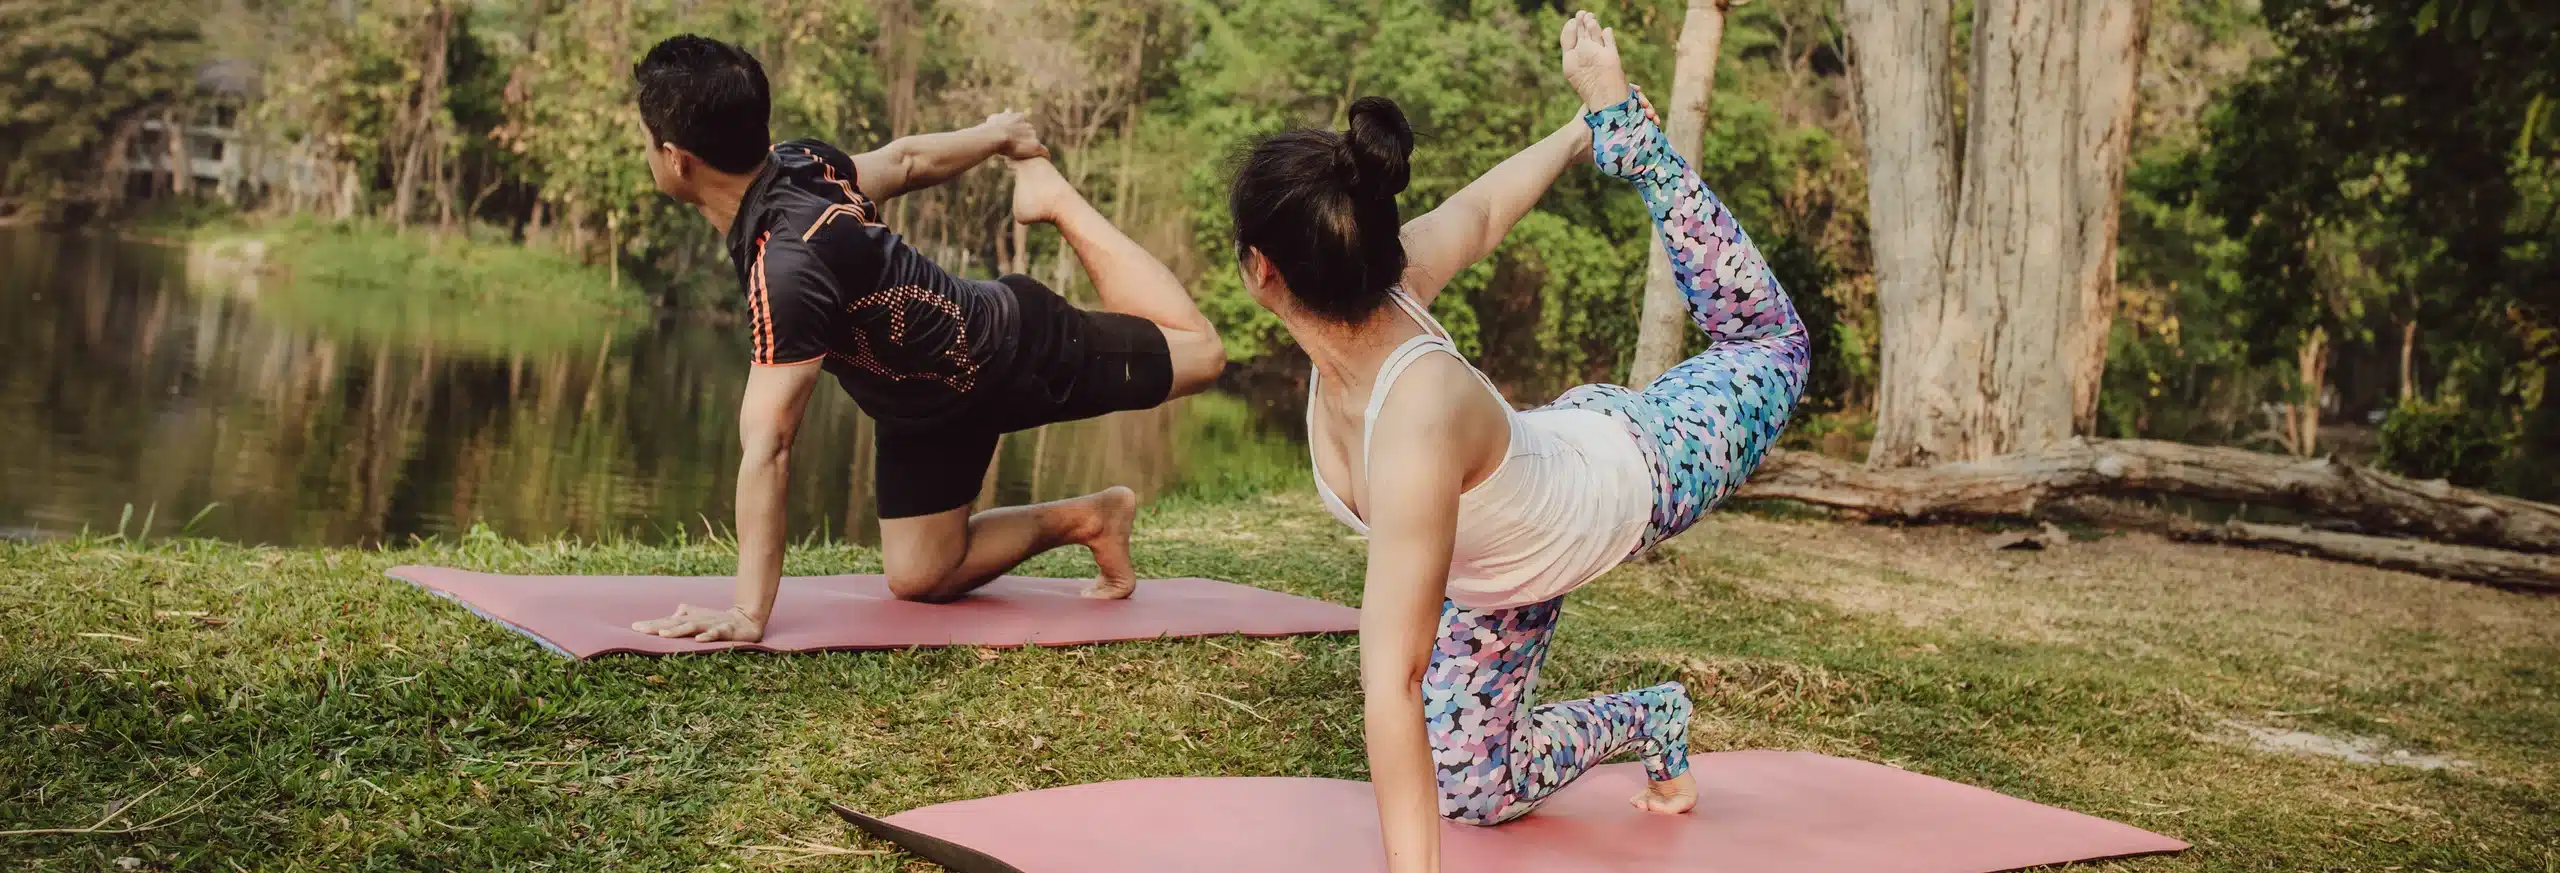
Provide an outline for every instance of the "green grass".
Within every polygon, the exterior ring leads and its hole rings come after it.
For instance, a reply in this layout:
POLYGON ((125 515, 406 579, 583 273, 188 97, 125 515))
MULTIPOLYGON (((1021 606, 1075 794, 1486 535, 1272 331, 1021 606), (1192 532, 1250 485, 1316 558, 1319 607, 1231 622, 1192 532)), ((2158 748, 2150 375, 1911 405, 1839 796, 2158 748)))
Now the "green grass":
POLYGON ((636 328, 645 316, 648 300, 634 282, 615 283, 604 268, 587 266, 557 252, 518 244, 485 227, 466 233, 443 233, 424 227, 403 232, 373 223, 328 224, 293 218, 255 227, 228 222, 195 231, 192 267, 200 287, 255 298, 262 312, 330 336, 486 353, 531 353, 593 346, 636 328), (242 255, 251 242, 265 246, 263 258, 242 255), (256 261, 245 278, 238 267, 241 260, 256 261))
MULTIPOLYGON (((0 829, 86 826, 128 801, 109 828, 157 823, 142 833, 0 837, 0 857, 17 869, 229 869, 930 869, 895 853, 821 856, 752 848, 801 840, 870 852, 820 807, 828 799, 882 811, 1024 789, 1164 774, 1361 776, 1354 647, 1348 638, 1151 642, 1060 649, 566 660, 379 573, 410 561, 534 573, 722 573, 731 561, 719 544, 517 543, 482 536, 388 551, 263 549, 199 541, 0 543, 0 829)), ((1556 696, 1682 677, 1698 695, 1695 748, 1784 747, 1873 759, 2159 830, 2196 843, 2189 855, 2114 864, 2120 870, 2559 871, 2560 602, 2363 569, 2118 535, 2042 553, 1990 553, 1965 529, 1898 530, 1733 515, 1686 534, 1669 556, 1632 565, 1574 595, 1545 683, 1556 696), (2384 741, 2472 766, 2428 772, 2261 751, 2225 738, 2224 720, 2384 741)), ((1363 544, 1345 535, 1302 490, 1278 497, 1175 497, 1145 517, 1139 556, 1149 574, 1207 576, 1355 603, 1363 544)), ((820 545, 792 552, 792 573, 876 567, 872 551, 820 545)), ((1081 555, 1041 558, 1031 572, 1080 574, 1081 555)))

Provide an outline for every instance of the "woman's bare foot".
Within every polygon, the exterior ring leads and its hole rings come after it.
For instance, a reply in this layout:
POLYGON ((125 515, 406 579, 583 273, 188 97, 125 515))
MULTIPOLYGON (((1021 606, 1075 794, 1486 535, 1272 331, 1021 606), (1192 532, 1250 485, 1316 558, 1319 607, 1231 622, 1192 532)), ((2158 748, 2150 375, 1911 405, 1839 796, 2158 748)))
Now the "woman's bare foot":
POLYGON ((1129 597, 1134 591, 1136 578, 1131 551, 1131 539, 1138 502, 1135 492, 1124 486, 1115 486, 1093 495, 1101 521, 1098 533, 1081 543, 1089 549, 1097 566, 1096 582, 1084 592, 1084 596, 1099 599, 1121 599, 1129 597))
POLYGON ((1633 797, 1630 802, 1638 808, 1649 812, 1665 814, 1677 814, 1689 812, 1697 803, 1696 783, 1693 773, 1685 772, 1671 780, 1649 783, 1646 791, 1633 797))
POLYGON ((1014 220, 1023 225, 1054 222, 1067 204, 1079 201, 1081 197, 1050 160, 1042 158, 1011 161, 1011 166, 1015 174, 1012 207, 1014 220))

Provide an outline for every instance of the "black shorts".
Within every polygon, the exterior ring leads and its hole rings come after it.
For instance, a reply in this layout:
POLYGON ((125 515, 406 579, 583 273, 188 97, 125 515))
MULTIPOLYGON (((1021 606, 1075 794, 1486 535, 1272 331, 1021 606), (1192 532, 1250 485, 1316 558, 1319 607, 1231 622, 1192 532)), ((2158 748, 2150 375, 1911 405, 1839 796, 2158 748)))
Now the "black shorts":
POLYGON ((1001 434, 1120 411, 1152 408, 1167 401, 1173 381, 1168 344, 1158 325, 1126 314, 1079 309, 1040 282, 1018 274, 998 279, 1016 293, 1020 330, 1009 376, 1001 375, 973 391, 965 413, 927 428, 883 423, 875 442, 876 500, 881 519, 930 515, 969 505, 977 499, 1001 434))

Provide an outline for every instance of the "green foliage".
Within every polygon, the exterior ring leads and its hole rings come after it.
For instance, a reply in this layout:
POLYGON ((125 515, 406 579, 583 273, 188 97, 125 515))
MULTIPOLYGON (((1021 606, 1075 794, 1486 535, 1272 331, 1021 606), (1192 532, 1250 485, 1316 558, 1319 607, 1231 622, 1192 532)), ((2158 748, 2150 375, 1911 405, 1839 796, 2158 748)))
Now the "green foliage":
POLYGON ((1187 500, 1230 501, 1298 491, 1311 487, 1308 459, 1301 443, 1276 436, 1266 423, 1258 420, 1254 406, 1244 399, 1227 393, 1208 393, 1185 399, 1176 448, 1181 474, 1162 497, 1187 500))
POLYGON ((2502 430, 2492 416, 2451 403, 2422 401, 2403 404, 2393 409, 2381 427, 2378 464, 2397 473, 2421 479, 2445 479, 2457 485, 2480 486, 2490 482, 2506 452, 2502 430))
POLYGON ((2239 266, 2241 249, 2199 199, 2205 184, 2203 154, 2191 140, 2156 143, 2131 159, 2121 213, 2118 317, 2112 327, 2100 407, 2102 431, 2115 437, 2148 437, 2213 443, 2238 440, 2246 411, 2265 399, 2264 389, 2277 374, 2255 359, 2245 335, 2248 294, 2239 266))
MULTIPOLYGON (((2560 256, 2560 131, 2545 110, 2560 93, 2560 8, 2521 0, 2267 0, 2263 15, 2284 51, 2263 59, 2227 93, 2208 121, 2201 201, 2240 249, 2234 262, 2242 292, 2228 299, 2253 361, 2278 359, 2315 328, 2348 345, 2395 346, 2400 322, 2418 323, 2418 366, 2446 397, 2469 409, 2537 422, 2549 370, 2560 361, 2560 343, 2546 339, 2560 322, 2560 296, 2549 292, 2560 256)), ((2553 437, 2527 433, 2518 446, 2553 437)))
MULTIPOLYGON (((1420 215, 1509 155, 1576 117, 1578 104, 1554 73, 1554 36, 1561 13, 1504 2, 1455 3, 1391 0, 1360 10, 1315 0, 1201 4, 1199 42, 1176 66, 1177 86, 1154 105, 1185 121, 1198 141, 1233 144, 1293 126, 1338 126, 1349 99, 1371 93, 1397 99, 1420 134, 1411 187, 1401 200, 1407 217, 1420 215)), ((1434 309, 1471 354, 1481 353, 1490 372, 1537 393, 1588 380, 1622 381, 1640 309, 1647 246, 1657 244, 1640 202, 1629 187, 1586 168, 1568 172, 1490 260, 1457 276, 1434 309)), ((1822 296, 1840 268, 1838 256, 1819 251, 1809 226, 1793 241, 1785 207, 1791 185, 1845 157, 1821 128, 1789 122, 1746 88, 1719 89, 1696 165, 1764 248, 1789 251, 1779 277, 1799 299, 1822 296)), ((1287 343, 1279 324, 1248 299, 1236 270, 1225 200, 1229 163, 1203 155, 1185 180, 1197 250, 1209 263, 1194 291, 1224 332, 1232 358, 1251 359, 1287 343)), ((1661 86, 1669 79, 1678 24, 1677 4, 1618 3, 1594 9, 1619 24, 1632 80, 1661 86)), ((1754 53, 1773 43, 1768 20, 1738 14, 1727 34, 1721 81, 1750 80, 1754 53)), ((1856 372, 1835 362, 1831 375, 1856 372)))
POLYGON ((69 199, 97 199, 75 187, 97 182, 110 150, 124 144, 117 139, 141 115, 181 99, 192 90, 200 48, 188 5, 164 0, 0 0, 0 89, 0 215, 6 215, 5 201, 22 200, 42 211, 69 199))
POLYGON ((616 4, 574 3, 563 5, 540 22, 545 49, 526 55, 519 70, 520 85, 509 89, 508 123, 492 134, 535 168, 541 194, 573 223, 651 202, 656 195, 643 158, 648 138, 628 98, 629 67, 646 45, 624 27, 616 4))
POLYGON ((2414 295, 2418 319, 2436 330, 2507 332, 2506 307, 2523 305, 2542 323, 2560 315, 2547 295, 2531 293, 2560 257, 2550 242, 2560 227, 2533 194, 2548 187, 2557 138, 2526 125, 2535 104, 2560 87, 2560 16, 2530 3, 2381 0, 2347 3, 2270 0, 2265 15, 2290 50, 2261 64, 2234 90, 2212 122, 2211 208, 2246 248, 2243 269, 2258 310, 2252 313, 2253 338, 2262 340, 2330 318, 2353 321, 2359 313, 2324 296, 2341 270, 2329 254, 2338 248, 2384 253, 2404 262, 2388 265, 2386 279, 2414 295), (2474 22, 2495 15, 2502 27, 2457 29, 2432 26, 2449 11, 2474 22))

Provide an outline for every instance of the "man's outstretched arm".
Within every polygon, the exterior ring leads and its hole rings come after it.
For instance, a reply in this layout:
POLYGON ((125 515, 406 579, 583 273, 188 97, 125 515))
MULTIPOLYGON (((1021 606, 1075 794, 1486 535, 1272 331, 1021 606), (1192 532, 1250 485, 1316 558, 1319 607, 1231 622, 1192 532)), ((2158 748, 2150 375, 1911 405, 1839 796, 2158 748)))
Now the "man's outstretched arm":
POLYGON ((999 154, 1015 159, 1043 158, 1049 153, 1021 112, 1008 111, 993 115, 980 125, 968 129, 900 138, 878 149, 854 156, 858 185, 864 195, 878 202, 943 183, 999 154))
POLYGON ((705 641, 759 641, 770 618, 779 584, 786 540, 787 482, 790 449, 821 369, 816 359, 796 364, 753 366, 739 415, 742 455, 736 490, 736 541, 740 552, 732 605, 726 609, 679 605, 674 616, 635 624, 634 629, 667 637, 690 637, 705 641))

